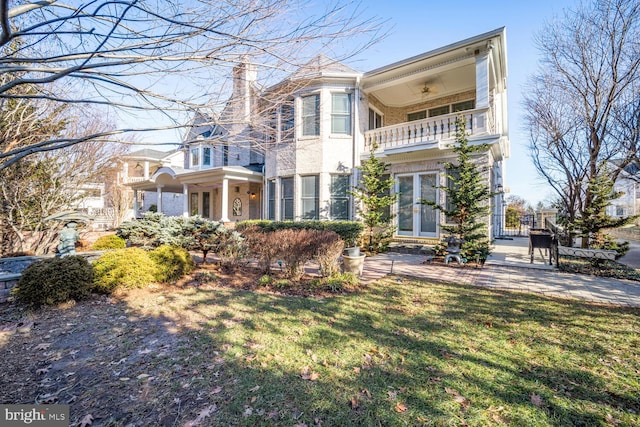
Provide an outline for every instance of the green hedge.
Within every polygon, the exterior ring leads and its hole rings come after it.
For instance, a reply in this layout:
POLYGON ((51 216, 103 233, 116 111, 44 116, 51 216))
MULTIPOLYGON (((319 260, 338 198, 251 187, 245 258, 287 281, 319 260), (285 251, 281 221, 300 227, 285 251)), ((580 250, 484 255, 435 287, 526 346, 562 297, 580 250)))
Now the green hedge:
POLYGON ((94 250, 103 250, 118 249, 122 249, 126 247, 126 241, 122 238, 114 234, 106 235, 99 238, 93 243, 92 248, 94 250))
POLYGON ((149 256, 157 265, 156 281, 164 283, 174 282, 189 273, 193 271, 195 267, 195 263, 192 257, 186 249, 167 245, 163 245, 149 252, 149 256))
POLYGON ((97 292, 104 293, 111 293, 117 288, 123 288, 127 289, 144 287, 154 282, 158 274, 158 268, 155 262, 143 248, 132 248, 120 249, 103 254, 99 259, 94 262, 94 288, 97 292))
POLYGON ((236 226, 236 230, 241 231, 251 226, 256 226, 267 232, 288 229, 301 230, 299 229, 322 230, 327 230, 332 231, 339 235, 347 246, 355 246, 359 236, 362 232, 364 228, 362 223, 355 221, 316 221, 312 220, 306 221, 280 221, 258 220, 249 220, 239 222, 236 226))
POLYGON ((19 301, 36 308, 45 305, 52 305, 71 300, 82 300, 90 295, 93 281, 93 269, 91 265, 83 256, 66 256, 38 261, 31 264, 24 270, 17 285, 12 291, 19 301))

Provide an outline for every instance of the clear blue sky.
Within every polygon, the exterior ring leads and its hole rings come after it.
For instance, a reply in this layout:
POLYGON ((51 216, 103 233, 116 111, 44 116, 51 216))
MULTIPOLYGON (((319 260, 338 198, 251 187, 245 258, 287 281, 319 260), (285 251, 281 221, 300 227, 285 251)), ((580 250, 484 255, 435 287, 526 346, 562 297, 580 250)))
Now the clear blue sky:
POLYGON ((534 35, 544 27, 545 22, 562 16, 563 9, 576 7, 578 0, 491 0, 477 1, 461 0, 457 1, 407 0, 386 1, 378 0, 364 0, 363 4, 369 13, 388 19, 393 28, 389 36, 362 55, 351 65, 362 72, 491 30, 504 26, 507 28, 508 82, 508 106, 511 148, 511 158, 506 161, 506 187, 510 188, 511 193, 522 197, 535 205, 539 201, 549 200, 552 192, 537 175, 528 153, 528 137, 523 128, 522 92, 527 79, 538 67, 539 53, 534 44, 534 35))

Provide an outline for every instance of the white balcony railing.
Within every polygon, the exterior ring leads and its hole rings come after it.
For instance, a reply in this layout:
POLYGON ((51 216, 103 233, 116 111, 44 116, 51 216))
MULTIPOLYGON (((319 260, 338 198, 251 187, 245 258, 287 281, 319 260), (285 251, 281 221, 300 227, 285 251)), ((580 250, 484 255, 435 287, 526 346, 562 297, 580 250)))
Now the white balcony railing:
POLYGON ((456 120, 460 115, 464 118, 467 134, 472 135, 494 133, 493 124, 489 116, 490 112, 489 108, 483 108, 445 115, 383 127, 365 132, 365 147, 370 148, 373 143, 377 143, 379 150, 385 150, 420 144, 434 144, 443 140, 454 139, 456 131, 456 120))
POLYGON ((127 177, 123 180, 125 184, 127 184, 136 183, 145 181, 145 178, 143 177, 127 177))

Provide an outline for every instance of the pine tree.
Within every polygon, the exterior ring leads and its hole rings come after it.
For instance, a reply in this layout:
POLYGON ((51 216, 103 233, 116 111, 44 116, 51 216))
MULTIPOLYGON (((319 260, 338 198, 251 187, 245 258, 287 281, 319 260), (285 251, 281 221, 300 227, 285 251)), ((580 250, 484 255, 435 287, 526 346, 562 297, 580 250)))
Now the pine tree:
POLYGON ((390 193, 394 185, 394 179, 390 176, 388 171, 389 165, 376 157, 375 153, 378 147, 377 143, 373 143, 370 150, 370 157, 360 165, 361 176, 358 185, 349 192, 362 203, 357 209, 358 214, 362 219, 365 226, 365 233, 367 237, 369 251, 378 252, 384 249, 393 234, 392 217, 389 207, 395 203, 397 196, 390 193))
POLYGON ((477 256, 484 262, 490 251, 487 225, 484 220, 490 213, 488 202, 492 195, 489 187, 482 175, 486 168, 479 168, 473 161, 473 154, 487 150, 486 144, 480 145, 470 145, 467 138, 464 119, 456 118, 456 143, 452 145, 452 149, 456 156, 456 161, 445 163, 446 175, 449 185, 437 187, 445 192, 447 203, 443 205, 430 201, 423 200, 422 203, 435 207, 445 214, 447 220, 440 228, 451 236, 462 240, 461 253, 464 257, 471 259, 477 256))

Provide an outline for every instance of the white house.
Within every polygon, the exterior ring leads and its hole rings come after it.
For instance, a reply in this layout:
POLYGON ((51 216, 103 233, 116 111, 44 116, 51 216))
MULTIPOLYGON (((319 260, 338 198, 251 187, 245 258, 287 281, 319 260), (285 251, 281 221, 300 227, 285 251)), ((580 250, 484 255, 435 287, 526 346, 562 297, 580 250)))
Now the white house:
MULTIPOLYGON (((130 184, 135 191, 155 191, 160 201, 166 192, 183 195, 181 215, 198 215, 226 222, 248 219, 298 220, 355 219, 355 205, 347 190, 358 182, 358 167, 377 144, 376 154, 389 164, 400 198, 394 209, 396 216, 396 237, 412 239, 439 238, 443 214, 418 201, 428 199, 446 203, 445 193, 437 188, 447 184, 444 162, 455 159, 448 144, 454 142, 456 117, 463 116, 471 144, 487 144, 488 148, 477 160, 487 168, 486 179, 492 189, 504 188, 504 161, 509 155, 506 79, 507 75, 506 30, 501 28, 363 73, 323 56, 319 56, 285 80, 264 90, 257 90, 255 71, 250 63, 240 64, 234 69, 233 95, 218 117, 198 116, 182 144, 182 165, 167 164, 147 172, 141 180, 130 184)), ((497 194, 491 202, 492 214, 490 225, 493 234, 498 216, 503 210, 501 197, 497 194)), ((158 211, 169 213, 166 203, 158 203, 158 211)))

